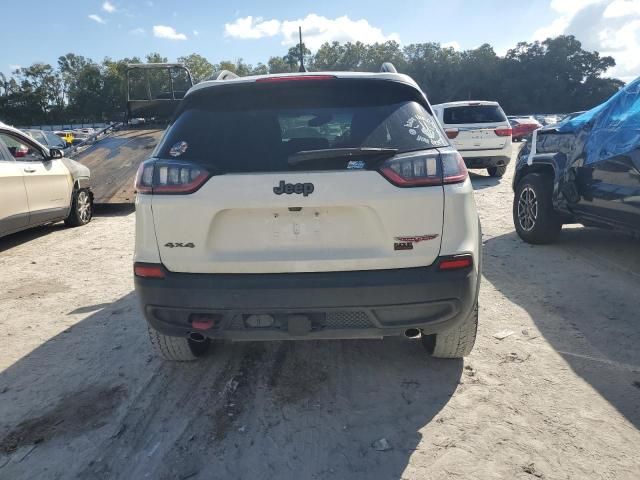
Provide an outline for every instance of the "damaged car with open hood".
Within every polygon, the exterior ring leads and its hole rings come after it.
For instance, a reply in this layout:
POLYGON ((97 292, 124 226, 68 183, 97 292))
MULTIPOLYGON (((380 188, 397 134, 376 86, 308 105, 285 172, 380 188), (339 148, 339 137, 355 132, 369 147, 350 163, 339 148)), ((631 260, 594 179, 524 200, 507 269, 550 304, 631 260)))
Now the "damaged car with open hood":
POLYGON ((640 77, 627 85, 605 102, 577 116, 534 132, 532 140, 521 150, 515 167, 513 217, 516 231, 524 241, 534 244, 550 243, 557 239, 564 224, 576 223, 621 231, 640 236, 640 77))

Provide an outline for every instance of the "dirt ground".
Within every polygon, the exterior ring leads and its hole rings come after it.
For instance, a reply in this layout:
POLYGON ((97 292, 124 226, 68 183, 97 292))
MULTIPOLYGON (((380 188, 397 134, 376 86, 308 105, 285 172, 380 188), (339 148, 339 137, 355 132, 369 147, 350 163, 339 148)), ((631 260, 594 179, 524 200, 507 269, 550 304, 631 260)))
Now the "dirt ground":
POLYGON ((464 362, 429 359, 418 342, 407 340, 223 344, 210 356, 197 364, 172 364, 161 361, 151 349, 133 288, 131 271, 134 219, 130 210, 102 210, 89 226, 70 230, 59 224, 0 239, 0 479, 35 479, 510 479, 640 479, 640 243, 620 234, 567 226, 558 245, 532 247, 521 242, 514 232, 511 217, 511 169, 501 182, 480 174, 472 175, 484 232, 485 264, 480 299, 480 328, 475 350, 464 362), (493 335, 506 329, 514 333, 499 341, 493 335))

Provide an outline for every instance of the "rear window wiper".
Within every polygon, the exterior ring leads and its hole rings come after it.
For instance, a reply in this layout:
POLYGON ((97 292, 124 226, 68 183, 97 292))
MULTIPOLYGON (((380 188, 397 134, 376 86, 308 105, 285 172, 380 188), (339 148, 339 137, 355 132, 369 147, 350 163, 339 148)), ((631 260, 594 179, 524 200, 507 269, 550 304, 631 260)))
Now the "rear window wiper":
POLYGON ((288 157, 288 161, 289 165, 296 165, 317 160, 330 159, 347 159, 352 157, 366 161, 367 159, 380 160, 392 157, 398 152, 398 149, 388 148, 360 147, 362 148, 340 148, 300 151, 293 154, 288 157))

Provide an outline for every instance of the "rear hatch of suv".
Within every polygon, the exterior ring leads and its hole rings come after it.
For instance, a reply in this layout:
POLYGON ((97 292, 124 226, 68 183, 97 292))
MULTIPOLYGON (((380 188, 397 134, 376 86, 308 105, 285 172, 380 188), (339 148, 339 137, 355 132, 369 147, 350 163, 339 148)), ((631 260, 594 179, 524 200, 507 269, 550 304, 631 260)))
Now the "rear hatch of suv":
POLYGON ((411 85, 385 80, 301 76, 297 77, 266 77, 255 82, 235 81, 196 90, 187 96, 150 161, 144 163, 138 177, 153 192, 152 209, 161 260, 170 271, 197 273, 266 273, 362 270, 415 267, 433 264, 439 253, 443 222, 444 193, 442 184, 445 170, 455 176, 458 165, 421 92, 411 85), (443 155, 455 163, 447 167, 441 160, 443 155))
POLYGON ((507 119, 500 106, 495 103, 475 103, 471 102, 467 104, 443 107, 442 123, 447 135, 451 139, 454 146, 460 151, 498 150, 504 148, 511 139, 511 129, 507 119))

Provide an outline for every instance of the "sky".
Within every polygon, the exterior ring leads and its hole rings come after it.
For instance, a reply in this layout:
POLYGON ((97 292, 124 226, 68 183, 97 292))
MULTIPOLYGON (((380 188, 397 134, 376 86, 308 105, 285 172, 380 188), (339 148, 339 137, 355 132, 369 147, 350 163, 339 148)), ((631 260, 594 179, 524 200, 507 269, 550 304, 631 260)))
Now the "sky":
POLYGON ((302 25, 305 44, 314 52, 324 41, 360 41, 368 43, 396 40, 402 45, 425 42, 436 42, 459 49, 470 49, 489 42, 501 56, 519 41, 533 41, 560 34, 575 34, 585 48, 613 56, 618 64, 607 75, 629 80, 640 75, 640 0, 540 0, 518 1, 492 0, 416 0, 410 1, 366 0, 280 1, 238 0, 232 1, 204 0, 67 0, 61 3, 48 0, 31 0, 26 3, 16 0, 0 0, 4 18, 21 20, 5 22, 0 30, 0 71, 8 74, 17 68, 39 62, 55 65, 59 56, 71 52, 100 61, 106 56, 116 59, 158 52, 173 61, 179 56, 198 53, 215 62, 240 58, 249 63, 267 62, 269 56, 285 54, 289 47, 297 42, 297 27, 302 25))

